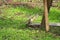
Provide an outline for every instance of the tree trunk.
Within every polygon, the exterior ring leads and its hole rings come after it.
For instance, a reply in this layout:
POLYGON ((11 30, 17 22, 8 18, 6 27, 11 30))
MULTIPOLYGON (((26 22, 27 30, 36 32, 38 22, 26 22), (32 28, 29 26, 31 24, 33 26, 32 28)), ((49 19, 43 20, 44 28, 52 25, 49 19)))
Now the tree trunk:
MULTIPOLYGON (((53 0, 47 0, 47 4, 48 12, 49 14, 50 8, 52 5, 53 0)), ((43 16, 41 26, 45 26, 44 23, 45 25, 44 20, 44 13, 43 16)), ((45 0, 43 0, 43 1, 44 1, 45 0)))
POLYGON ((48 13, 50 10, 51 5, 52 7, 53 0, 47 0, 47 1, 48 13))
POLYGON ((47 0, 43 0, 44 2, 44 12, 41 25, 46 27, 46 31, 49 31, 49 27, 48 18, 48 7, 47 0))

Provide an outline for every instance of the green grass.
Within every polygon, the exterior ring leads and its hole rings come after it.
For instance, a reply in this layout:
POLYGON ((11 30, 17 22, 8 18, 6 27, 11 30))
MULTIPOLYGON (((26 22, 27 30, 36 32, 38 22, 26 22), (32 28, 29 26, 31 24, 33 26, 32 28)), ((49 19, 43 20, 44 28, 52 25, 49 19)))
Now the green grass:
POLYGON ((55 34, 48 32, 50 33, 45 33, 45 31, 40 30, 40 31, 37 29, 27 28, 29 29, 25 28, 27 29, 21 29, 9 28, 2 28, 4 29, 0 29, 0 40, 60 40, 60 37, 57 36, 56 38, 55 34))
MULTIPOLYGON (((59 31, 60 29, 59 30, 60 27, 51 27, 51 28, 50 32, 46 33, 48 32, 45 32, 44 28, 40 29, 41 28, 34 28, 36 29, 32 28, 29 28, 28 26, 28 29, 26 25, 27 21, 31 15, 35 15, 38 14, 39 15, 37 19, 33 21, 36 22, 41 22, 42 16, 41 16, 43 12, 43 7, 42 9, 36 8, 38 7, 33 8, 29 8, 21 6, 17 7, 11 6, 12 7, 8 7, 1 9, 0 10, 1 10, 0 21, 0 40, 60 40, 60 35, 59 37, 60 33, 59 31), (3 11, 2 12, 2 10, 3 10, 3 11)), ((49 16, 49 21, 52 22, 60 22, 59 15, 60 17, 60 10, 59 10, 56 8, 51 8, 49 16)))
MULTIPOLYGON (((40 37, 40 33, 39 33, 39 30, 20 29, 18 30, 18 29, 8 28, 8 29, 2 29, 0 30, 0 40, 40 40, 39 36, 40 37), (39 34, 39 35, 38 35, 39 34)), ((45 35, 42 35, 45 36, 45 35)), ((44 34, 44 33, 43 33, 44 34)))
POLYGON ((51 8, 49 16, 49 21, 52 22, 60 22, 60 16, 59 18, 60 14, 60 10, 57 8, 51 8))

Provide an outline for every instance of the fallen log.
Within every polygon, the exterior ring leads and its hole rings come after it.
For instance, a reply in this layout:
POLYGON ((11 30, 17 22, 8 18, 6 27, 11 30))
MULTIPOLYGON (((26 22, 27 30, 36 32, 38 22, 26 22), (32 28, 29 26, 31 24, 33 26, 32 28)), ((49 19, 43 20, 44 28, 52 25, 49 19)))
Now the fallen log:
MULTIPOLYGON (((32 24, 28 24, 28 26, 33 27, 41 27, 41 24, 39 23, 30 23, 32 24)), ((58 26, 59 28, 60 24, 60 23, 49 23, 49 26, 56 27, 58 26)))

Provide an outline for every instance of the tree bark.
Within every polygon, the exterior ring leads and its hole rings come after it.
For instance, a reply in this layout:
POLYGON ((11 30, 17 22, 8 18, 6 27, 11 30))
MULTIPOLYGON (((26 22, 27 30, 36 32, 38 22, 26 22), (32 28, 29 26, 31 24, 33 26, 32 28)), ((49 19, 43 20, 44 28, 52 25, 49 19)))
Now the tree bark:
POLYGON ((46 31, 49 31, 49 27, 48 18, 48 6, 47 2, 48 4, 47 0, 43 0, 44 6, 44 12, 41 25, 46 27, 46 31))
POLYGON ((51 5, 52 7, 53 0, 47 0, 47 1, 48 13, 50 10, 51 5))
MULTIPOLYGON (((47 0, 47 4, 48 12, 49 14, 50 8, 52 5, 53 0, 47 0)), ((44 23, 45 25, 44 20, 44 15, 43 13, 42 23, 41 21, 41 26, 45 26, 44 23)), ((44 3, 44 0, 43 1, 44 3)))

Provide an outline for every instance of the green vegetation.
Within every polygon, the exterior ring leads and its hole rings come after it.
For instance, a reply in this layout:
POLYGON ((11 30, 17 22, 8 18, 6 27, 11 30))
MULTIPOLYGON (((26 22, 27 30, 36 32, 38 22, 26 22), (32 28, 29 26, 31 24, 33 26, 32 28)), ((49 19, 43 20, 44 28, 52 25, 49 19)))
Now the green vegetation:
POLYGON ((60 13, 60 9, 56 8, 51 8, 50 12, 49 17, 50 22, 60 22, 60 17, 59 19, 60 13))
MULTIPOLYGON (((42 29, 38 28, 34 28, 36 29, 33 28, 30 28, 26 26, 27 21, 31 15, 37 15, 38 14, 39 15, 37 19, 33 21, 36 22, 41 22, 43 12, 43 8, 40 9, 36 7, 34 8, 30 8, 23 6, 16 7, 12 6, 10 7, 3 8, 1 9, 0 20, 0 40, 60 40, 60 35, 59 37, 60 33, 59 35, 59 29, 60 27, 51 27, 51 31, 47 33, 45 31, 42 27, 42 29), (3 11, 2 12, 2 10, 3 10, 3 11), (58 34, 58 35, 57 36, 57 34, 58 34)), ((51 8, 49 16, 49 21, 52 22, 60 22, 60 17, 59 19, 60 14, 60 10, 56 8, 51 8)))

